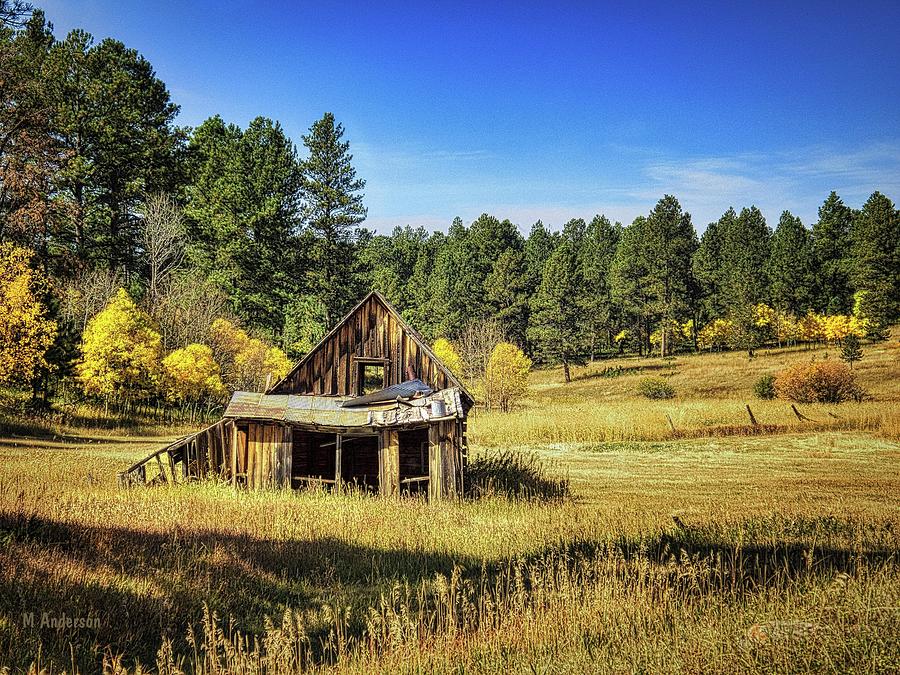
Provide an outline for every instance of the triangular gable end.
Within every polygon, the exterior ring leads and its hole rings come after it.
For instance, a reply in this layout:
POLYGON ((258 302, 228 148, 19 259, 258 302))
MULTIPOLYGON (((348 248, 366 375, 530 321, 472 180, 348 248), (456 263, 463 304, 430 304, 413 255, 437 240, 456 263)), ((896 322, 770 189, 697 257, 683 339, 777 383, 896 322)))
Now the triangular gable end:
POLYGON ((354 396, 359 394, 360 367, 367 365, 382 365, 384 369, 384 386, 395 385, 409 379, 418 378, 436 390, 457 386, 468 400, 467 408, 474 404, 474 398, 458 379, 434 353, 417 332, 407 324, 398 311, 377 291, 372 291, 341 320, 329 332, 310 352, 303 357, 285 377, 268 390, 267 394, 309 394, 313 395, 354 396))

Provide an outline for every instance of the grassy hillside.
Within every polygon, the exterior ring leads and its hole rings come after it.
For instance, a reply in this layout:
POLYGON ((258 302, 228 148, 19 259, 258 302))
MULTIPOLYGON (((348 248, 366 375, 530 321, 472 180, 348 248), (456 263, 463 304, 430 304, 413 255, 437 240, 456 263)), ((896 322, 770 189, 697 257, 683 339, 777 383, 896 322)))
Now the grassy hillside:
POLYGON ((760 351, 752 360, 743 353, 692 354, 664 360, 633 357, 599 361, 573 370, 573 382, 564 384, 561 369, 542 369, 533 375, 529 395, 517 412, 510 414, 479 414, 470 423, 472 439, 480 445, 495 446, 514 443, 572 442, 665 439, 673 437, 669 416, 678 436, 708 436, 742 434, 777 431, 785 432, 834 429, 870 430, 895 439, 900 438, 900 340, 894 339, 864 348, 865 356, 854 368, 859 382, 870 395, 870 400, 857 404, 798 406, 813 422, 800 421, 786 401, 763 401, 753 398, 753 385, 763 374, 774 374, 791 364, 812 359, 839 359, 839 350, 832 348, 814 350, 799 348, 760 351), (649 376, 664 377, 676 388, 676 398, 662 401, 649 401, 636 395, 638 381, 649 376), (752 430, 745 404, 749 404, 762 429, 752 430))
POLYGON ((165 440, 54 426, 52 434, 9 434, 0 443, 0 665, 93 671, 100 666, 215 672, 274 672, 305 668, 354 672, 563 672, 652 670, 669 672, 890 671, 900 659, 900 444, 897 440, 898 355, 896 343, 867 351, 857 370, 873 401, 837 406, 800 406, 814 422, 799 422, 785 402, 757 403, 749 393, 756 376, 812 354, 802 351, 765 354, 750 362, 741 354, 682 357, 664 366, 679 395, 668 402, 646 402, 633 395, 637 379, 663 365, 657 360, 606 362, 576 370, 576 381, 564 386, 555 371, 537 372, 522 410, 506 416, 480 413, 470 424, 475 459, 511 449, 539 455, 551 473, 568 477, 572 495, 561 501, 512 501, 498 497, 441 505, 322 493, 244 493, 213 484, 119 491, 114 473, 165 440), (40 628, 41 612, 98 621, 88 627, 40 628), (778 433, 750 428, 744 404, 778 433), (610 365, 644 370, 611 378, 597 375, 610 365), (35 612, 35 626, 23 625, 22 613, 35 612))

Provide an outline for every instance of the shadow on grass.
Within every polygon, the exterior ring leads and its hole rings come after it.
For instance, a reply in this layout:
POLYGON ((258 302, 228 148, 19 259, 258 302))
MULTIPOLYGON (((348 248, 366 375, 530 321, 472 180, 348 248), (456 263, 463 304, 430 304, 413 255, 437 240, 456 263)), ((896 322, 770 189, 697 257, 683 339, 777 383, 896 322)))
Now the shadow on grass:
MULTIPOLYGON (((105 653, 127 655, 125 665, 135 658, 152 667, 163 635, 174 640, 177 652, 186 653, 188 626, 197 629, 204 604, 224 620, 234 616, 235 628, 250 634, 263 634, 266 616, 279 619, 285 608, 314 611, 327 602, 353 607, 355 618, 347 628, 350 638, 363 636, 365 608, 377 604, 379 595, 401 580, 416 584, 457 570, 476 592, 516 585, 491 583, 523 569, 523 588, 530 593, 528 569, 554 569, 549 565, 563 565, 589 583, 591 574, 616 574, 625 584, 649 573, 688 594, 716 594, 726 598, 768 587, 778 588, 805 577, 855 571, 859 565, 897 561, 897 551, 889 547, 812 547, 800 543, 738 545, 711 529, 680 527, 674 531, 637 539, 571 541, 545 547, 521 559, 484 561, 447 552, 362 546, 330 537, 313 540, 278 540, 187 528, 161 534, 124 528, 74 525, 25 514, 0 512, 0 655, 12 669, 27 669, 41 651, 43 666, 70 667, 72 660, 84 672, 96 672, 105 653), (64 629, 40 626, 43 614, 97 620, 99 625, 64 629), (22 615, 34 613, 34 625, 27 626, 22 615)), ((323 644, 324 633, 311 635, 313 644, 323 644)), ((322 649, 313 657, 323 663, 329 658, 322 649)))
POLYGON ((610 366, 602 369, 579 373, 572 375, 572 381, 578 381, 595 379, 612 378, 631 375, 635 375, 647 372, 666 371, 673 370, 675 366, 665 363, 658 364, 644 364, 636 366, 610 366))
POLYGON ((328 538, 307 541, 266 539, 201 530, 186 530, 163 534, 113 527, 88 527, 14 513, 1 513, 0 518, 0 659, 15 669, 27 669, 41 650, 44 666, 69 667, 74 652, 77 666, 84 672, 98 672, 104 651, 139 659, 143 665, 153 665, 163 636, 171 637, 183 651, 187 628, 200 618, 204 603, 221 617, 236 617, 236 628, 251 633, 263 633, 265 617, 280 617, 285 608, 316 609, 329 599, 351 604, 374 604, 385 585, 402 578, 414 583, 439 573, 449 574, 455 566, 477 569, 477 562, 456 556, 412 550, 375 549, 328 538), (60 630, 40 625, 44 612, 51 618, 64 615, 76 619, 97 619, 99 625, 60 630), (34 614, 34 626, 27 626, 23 615, 34 614))
POLYGON ((545 501, 559 501, 571 496, 568 478, 556 478, 548 474, 543 462, 537 455, 515 451, 505 450, 495 455, 478 457, 469 463, 465 471, 466 494, 473 498, 498 495, 513 499, 545 501))

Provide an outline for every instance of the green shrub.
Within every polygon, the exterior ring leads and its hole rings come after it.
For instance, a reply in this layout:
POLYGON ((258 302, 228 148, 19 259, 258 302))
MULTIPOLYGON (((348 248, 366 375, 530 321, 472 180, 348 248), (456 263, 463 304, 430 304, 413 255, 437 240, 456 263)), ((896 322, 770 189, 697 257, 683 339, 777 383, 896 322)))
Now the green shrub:
POLYGON ((753 387, 753 392, 756 397, 765 400, 771 400, 776 397, 775 382, 775 376, 771 374, 766 374, 759 378, 755 383, 753 387))
POLYGON ((860 401, 865 397, 865 393, 856 382, 854 373, 847 365, 833 361, 823 361, 797 364, 780 372, 775 381, 775 389, 779 398, 805 403, 839 403, 850 400, 860 401))
POLYGON ((675 389, 669 382, 661 378, 648 377, 643 379, 639 382, 637 391, 641 395, 651 400, 668 399, 675 397, 675 389))

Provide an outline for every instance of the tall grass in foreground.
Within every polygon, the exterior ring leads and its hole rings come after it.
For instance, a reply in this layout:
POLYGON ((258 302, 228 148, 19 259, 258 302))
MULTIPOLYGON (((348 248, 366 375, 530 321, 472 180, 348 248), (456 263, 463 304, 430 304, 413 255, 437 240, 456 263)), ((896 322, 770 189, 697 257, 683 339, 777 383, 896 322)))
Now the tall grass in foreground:
POLYGON ((894 637, 899 629, 900 574, 894 564, 866 561, 865 555, 831 560, 813 550, 692 547, 677 538, 632 543, 580 544, 533 559, 512 561, 493 572, 483 569, 474 575, 460 567, 417 584, 395 581, 374 605, 363 610, 329 602, 314 610, 288 611, 266 624, 265 634, 257 640, 241 634, 206 608, 201 629, 186 636, 189 649, 182 656, 171 639, 162 643, 155 666, 163 673, 193 672, 212 673, 289 672, 325 669, 341 672, 406 671, 424 672, 497 671, 540 672, 545 670, 590 671, 722 672, 825 671, 888 672, 900 659, 900 647, 894 637))

